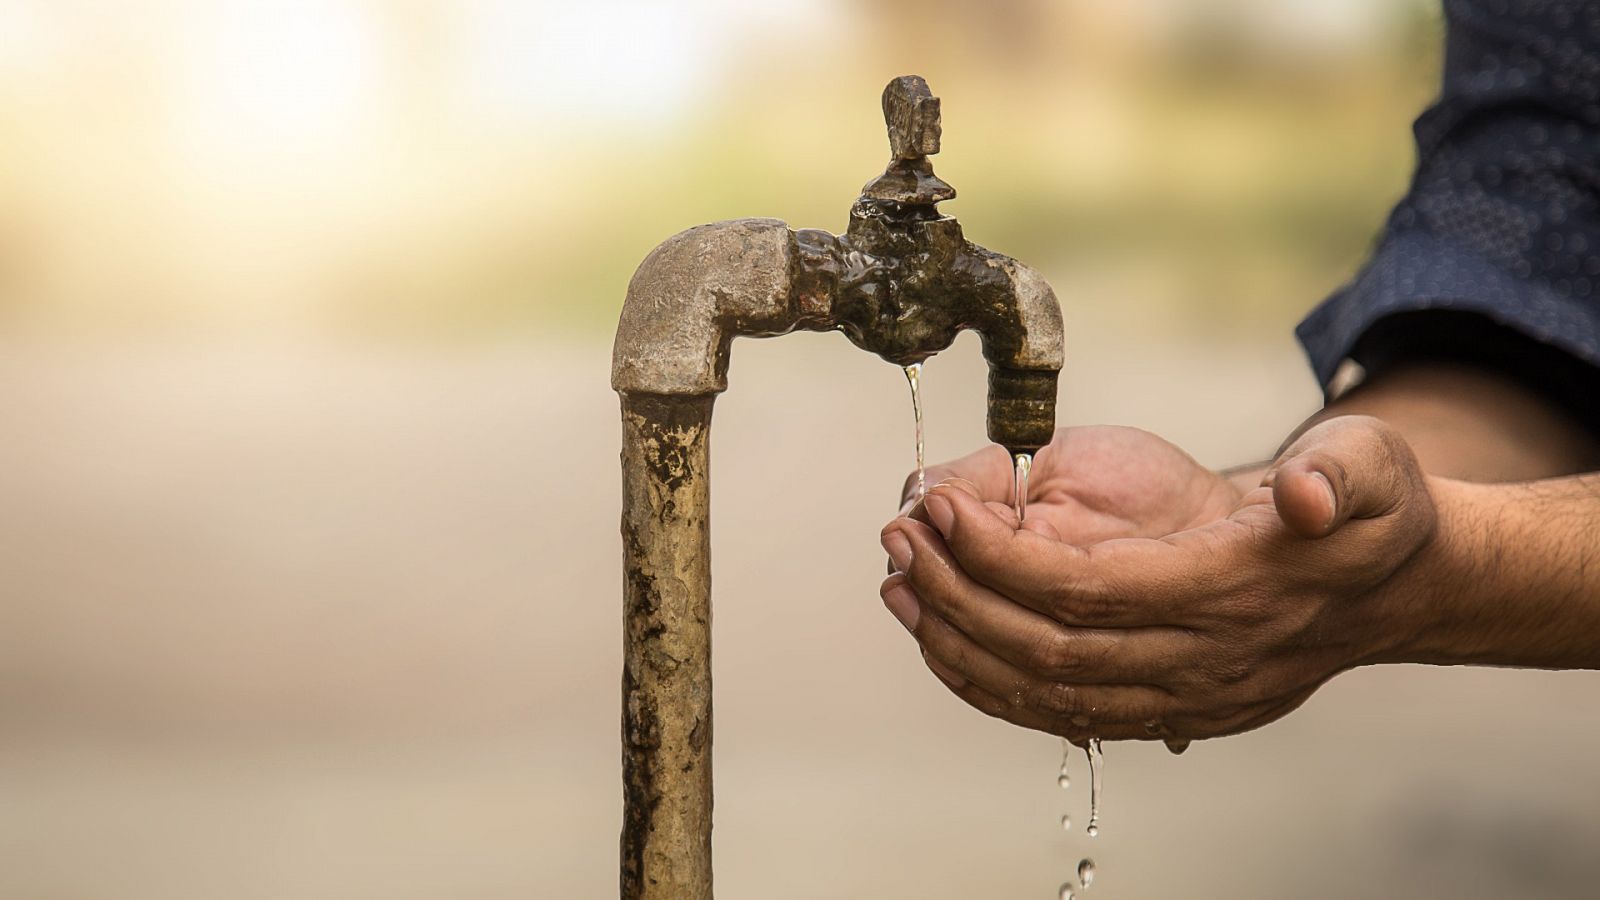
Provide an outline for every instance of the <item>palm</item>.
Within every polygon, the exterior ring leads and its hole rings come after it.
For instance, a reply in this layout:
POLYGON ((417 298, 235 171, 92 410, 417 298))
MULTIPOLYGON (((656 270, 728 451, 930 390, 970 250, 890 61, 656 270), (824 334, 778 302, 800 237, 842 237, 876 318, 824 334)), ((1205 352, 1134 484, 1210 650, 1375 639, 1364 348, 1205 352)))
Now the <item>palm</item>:
MULTIPOLYGON (((1179 448, 1154 435, 1138 429, 1113 426, 1088 426, 1059 429, 1052 443, 1037 454, 1030 481, 1027 517, 1052 524, 1063 541, 1080 545, 1121 537, 1160 537, 1226 516, 1237 504, 1240 492, 1222 477, 1200 465, 1179 448)), ((930 482, 955 475, 975 483, 985 500, 1009 505, 1012 500, 1011 467, 1003 452, 994 447, 930 470, 930 482)))

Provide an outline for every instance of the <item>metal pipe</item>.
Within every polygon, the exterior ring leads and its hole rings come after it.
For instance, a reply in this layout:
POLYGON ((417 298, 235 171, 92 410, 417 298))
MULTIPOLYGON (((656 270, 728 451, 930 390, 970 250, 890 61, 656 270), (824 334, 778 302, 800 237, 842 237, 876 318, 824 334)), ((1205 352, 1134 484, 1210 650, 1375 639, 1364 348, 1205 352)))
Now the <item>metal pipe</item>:
POLYGON ((734 336, 774 336, 798 329, 842 331, 853 343, 901 366, 920 361, 949 346, 961 329, 978 330, 990 368, 987 433, 1013 453, 1035 451, 1048 442, 1054 429, 1056 381, 1062 362, 1062 323, 1055 295, 1034 269, 966 241, 956 220, 940 214, 935 206, 956 192, 934 174, 927 156, 939 150, 939 104, 920 77, 908 76, 891 81, 882 98, 893 158, 883 175, 868 184, 854 204, 846 234, 790 229, 778 219, 743 219, 690 228, 655 247, 632 277, 621 315, 613 353, 612 386, 622 396, 625 661, 623 680, 624 824, 621 839, 621 896, 626 900, 711 900, 711 747, 709 441, 713 398, 724 389, 734 336))
POLYGON ((622 529, 625 553, 623 706, 622 710, 624 818, 621 840, 621 897, 645 900, 711 900, 712 731, 711 634, 709 531, 709 439, 714 396, 622 395, 624 495, 622 529))

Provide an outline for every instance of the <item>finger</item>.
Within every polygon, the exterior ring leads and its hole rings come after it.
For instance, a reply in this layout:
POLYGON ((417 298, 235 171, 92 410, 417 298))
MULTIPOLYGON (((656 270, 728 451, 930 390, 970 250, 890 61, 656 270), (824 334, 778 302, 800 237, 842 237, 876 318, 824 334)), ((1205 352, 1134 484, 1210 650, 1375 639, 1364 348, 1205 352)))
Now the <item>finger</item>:
POLYGON ((1284 523, 1302 537, 1319 538, 1332 533, 1350 519, 1376 518, 1395 512, 1421 483, 1421 473, 1413 454, 1398 433, 1380 420, 1364 416, 1339 416, 1319 423, 1297 439, 1270 468, 1264 480, 1271 485, 1275 505, 1284 523))
MULTIPOLYGON (((1015 508, 1012 504, 995 501, 985 501, 984 505, 998 518, 1007 525, 1015 530, 1020 524, 1015 508)), ((921 521, 927 521, 924 517, 921 521)))
POLYGON ((1315 691, 1316 686, 1282 698, 1260 704, 1248 712, 1240 715, 1230 721, 1213 725, 1193 735, 1199 737, 1216 737, 1239 734, 1254 730, 1284 717, 1305 703, 1315 691))
POLYGON ((880 542, 888 557, 887 574, 906 571, 911 561, 912 551, 899 523, 905 520, 897 519, 892 521, 880 531, 880 542))
MULTIPOLYGON (((946 486, 952 489, 958 489, 971 496, 982 500, 982 492, 976 484, 960 476, 951 476, 936 482, 929 482, 932 487, 946 486)), ((1018 520, 1014 509, 1011 504, 990 500, 983 500, 983 506, 995 515, 997 519, 1013 528, 1017 527, 1018 520)), ((901 516, 932 525, 926 506, 926 493, 903 511, 901 516)))
MULTIPOLYGON (((1003 502, 1009 499, 1012 489, 1013 467, 1008 455, 1001 446, 992 444, 962 458, 928 467, 925 471, 926 484, 933 485, 951 478, 961 478, 971 483, 983 498, 1003 502)), ((905 510, 918 499, 918 475, 914 470, 904 482, 901 493, 901 509, 905 510)))
POLYGON ((1224 543, 1214 537, 1201 541, 1178 542, 1132 539, 1109 541, 1085 549, 1050 539, 1035 529, 1009 529, 959 484, 940 484, 923 501, 929 517, 948 546, 948 559, 976 582, 1064 624, 1103 627, 1184 624, 1177 612, 1211 594, 1207 586, 1228 581, 1224 555, 1216 551, 1224 543))
POLYGON ((923 658, 925 663, 951 693, 982 713, 1028 729, 1061 736, 1080 744, 1091 738, 1110 740, 1152 739, 1142 726, 1125 723, 1104 723, 1081 726, 1026 710, 967 681, 924 651, 923 658))
POLYGON ((1021 725, 1060 734, 1071 732, 1099 733, 1113 726, 1133 725, 1142 732, 1144 722, 1158 719, 1169 709, 1170 697, 1158 688, 1142 685, 1072 685, 1031 676, 978 645, 936 614, 923 610, 914 633, 928 657, 942 665, 941 679, 955 688, 956 680, 949 677, 952 672, 959 680, 1005 702, 1008 708, 1002 717, 1021 725))
POLYGON ((1131 629, 1069 627, 1037 611, 1017 603, 972 580, 951 561, 937 534, 919 523, 908 523, 903 533, 912 551, 910 565, 904 575, 894 575, 884 583, 883 591, 891 590, 900 579, 910 585, 920 606, 948 622, 980 646, 1034 677, 1083 684, 1167 684, 1184 659, 1192 658, 1193 635, 1174 629, 1153 628, 1131 629))

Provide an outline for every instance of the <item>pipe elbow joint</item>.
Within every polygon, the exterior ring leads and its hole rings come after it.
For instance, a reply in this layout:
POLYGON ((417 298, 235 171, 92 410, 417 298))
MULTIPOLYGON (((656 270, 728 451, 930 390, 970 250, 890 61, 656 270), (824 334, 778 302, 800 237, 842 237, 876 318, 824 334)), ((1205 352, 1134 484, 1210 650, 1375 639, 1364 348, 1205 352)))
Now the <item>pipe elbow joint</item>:
POLYGON ((671 395, 710 395, 725 391, 731 339, 738 334, 764 335, 785 333, 803 318, 796 308, 793 271, 797 255, 793 233, 780 219, 752 218, 713 223, 688 229, 662 242, 643 260, 630 281, 614 342, 611 384, 617 392, 671 395))

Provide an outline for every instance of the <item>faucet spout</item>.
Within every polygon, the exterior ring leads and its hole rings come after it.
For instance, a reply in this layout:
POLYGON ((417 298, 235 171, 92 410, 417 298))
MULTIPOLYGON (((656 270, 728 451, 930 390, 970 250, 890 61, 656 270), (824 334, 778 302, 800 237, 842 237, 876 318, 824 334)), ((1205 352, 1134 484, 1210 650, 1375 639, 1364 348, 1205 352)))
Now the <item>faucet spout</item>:
POLYGON ((1057 378, 1063 361, 1061 313, 1053 291, 1035 269, 965 240, 958 222, 936 208, 956 191, 935 175, 928 157, 940 149, 940 105, 920 76, 892 80, 882 97, 892 161, 853 204, 845 234, 791 228, 776 219, 739 219, 691 228, 662 242, 642 262, 629 284, 615 339, 610 382, 622 398, 624 601, 622 897, 626 900, 711 900, 711 744, 709 442, 714 396, 726 389, 731 342, 735 336, 775 336, 795 330, 839 330, 858 346, 900 366, 918 363, 949 346, 961 330, 978 331, 989 368, 988 435, 1016 455, 1047 445, 1054 430, 1057 378))
POLYGON ((948 347, 962 329, 978 331, 991 372, 987 424, 988 437, 1013 453, 1034 452, 1049 442, 1054 428, 1057 375, 1063 363, 1063 330, 1058 301, 1046 281, 1033 268, 965 240, 958 220, 940 213, 936 204, 955 196, 954 189, 934 175, 928 156, 938 152, 941 132, 939 102, 919 76, 904 76, 889 83, 882 98, 893 158, 883 175, 868 183, 852 207, 847 232, 839 237, 817 229, 792 230, 776 219, 740 219, 692 228, 665 241, 649 254, 631 281, 617 331, 611 382, 618 392, 689 396, 716 394, 725 389, 731 339, 736 336, 774 336, 794 330, 839 330, 857 345, 899 366, 917 363, 948 347))

